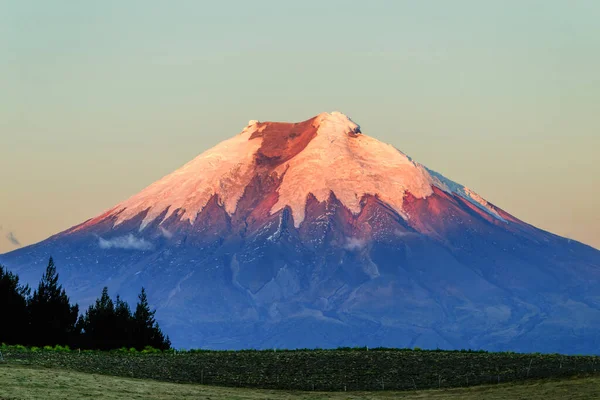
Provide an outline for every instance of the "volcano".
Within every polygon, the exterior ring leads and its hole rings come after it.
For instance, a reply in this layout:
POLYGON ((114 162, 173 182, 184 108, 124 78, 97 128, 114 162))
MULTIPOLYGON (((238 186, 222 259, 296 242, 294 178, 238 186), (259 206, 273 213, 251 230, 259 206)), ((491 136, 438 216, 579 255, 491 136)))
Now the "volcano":
POLYGON ((400 151, 362 133, 358 125, 342 113, 324 113, 301 123, 250 122, 238 135, 222 143, 103 214, 37 244, 0 256, 0 262, 32 285, 38 281, 51 254, 70 297, 85 307, 99 295, 103 286, 132 303, 141 286, 146 288, 162 327, 176 346, 215 349, 368 346, 504 350, 534 352, 599 353, 600 339, 600 250, 540 230, 519 220, 472 191, 419 164, 400 151))

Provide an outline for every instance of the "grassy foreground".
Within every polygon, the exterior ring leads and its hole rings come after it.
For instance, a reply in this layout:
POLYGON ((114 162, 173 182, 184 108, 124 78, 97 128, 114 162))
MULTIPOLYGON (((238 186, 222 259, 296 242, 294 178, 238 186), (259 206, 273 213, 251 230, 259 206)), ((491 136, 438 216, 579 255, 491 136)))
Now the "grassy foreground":
POLYGON ((0 364, 0 400, 43 399, 161 399, 195 399, 199 400, 218 399, 271 399, 275 400, 296 399, 397 399, 472 400, 487 399, 492 400, 525 399, 531 400, 596 399, 600 398, 600 378, 596 377, 495 385, 459 389, 433 390, 414 392, 356 392, 340 393, 298 392, 229 388, 224 388, 187 384, 178 384, 83 373, 58 369, 48 369, 28 366, 0 364))

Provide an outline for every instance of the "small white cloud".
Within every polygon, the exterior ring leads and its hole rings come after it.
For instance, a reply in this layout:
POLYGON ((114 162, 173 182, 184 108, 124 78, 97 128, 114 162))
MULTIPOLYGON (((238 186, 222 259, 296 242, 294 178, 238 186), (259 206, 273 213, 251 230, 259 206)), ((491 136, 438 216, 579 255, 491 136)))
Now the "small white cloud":
POLYGON ((394 229, 394 234, 399 237, 414 236, 418 236, 418 234, 413 232, 401 231, 403 230, 396 229, 395 231, 394 229))
POLYGON ((127 234, 129 235, 122 236, 107 240, 99 237, 99 244, 100 248, 105 249, 109 249, 114 248, 118 249, 137 250, 142 251, 151 250, 153 247, 151 243, 142 238, 137 238, 132 234, 127 234))
POLYGON ((352 251, 358 251, 363 249, 366 245, 366 241, 358 238, 347 238, 345 243, 343 247, 347 250, 352 251))
POLYGON ((168 230, 165 228, 161 226, 160 229, 162 236, 163 236, 168 239, 171 239, 173 237, 173 233, 172 233, 168 230))

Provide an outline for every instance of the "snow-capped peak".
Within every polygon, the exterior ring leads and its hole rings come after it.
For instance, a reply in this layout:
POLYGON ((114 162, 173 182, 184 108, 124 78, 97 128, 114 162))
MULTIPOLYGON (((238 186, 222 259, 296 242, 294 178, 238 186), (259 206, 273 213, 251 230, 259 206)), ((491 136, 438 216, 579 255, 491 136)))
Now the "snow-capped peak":
POLYGON ((163 178, 111 210, 107 215, 115 215, 117 225, 142 213, 146 213, 140 229, 161 215, 168 219, 177 209, 183 220, 193 222, 212 196, 217 195, 227 212, 233 214, 247 186, 260 171, 278 175, 282 180, 277 190, 278 200, 271 210, 272 214, 289 205, 296 227, 303 223, 307 198, 311 193, 320 201, 326 201, 332 192, 351 212, 360 213, 362 198, 366 195, 375 195, 405 218, 410 218, 403 210, 404 197, 408 193, 417 198, 424 198, 432 195, 434 186, 447 192, 459 195, 495 217, 501 219, 495 209, 481 197, 467 188, 453 182, 415 162, 396 148, 361 133, 360 127, 340 111, 322 114, 299 124, 250 121, 241 133, 207 151, 171 174, 163 178))
POLYGON ((339 132, 357 134, 361 133, 360 126, 353 121, 349 116, 338 111, 334 111, 330 113, 322 113, 317 116, 316 121, 320 127, 323 123, 326 123, 340 127, 339 132))

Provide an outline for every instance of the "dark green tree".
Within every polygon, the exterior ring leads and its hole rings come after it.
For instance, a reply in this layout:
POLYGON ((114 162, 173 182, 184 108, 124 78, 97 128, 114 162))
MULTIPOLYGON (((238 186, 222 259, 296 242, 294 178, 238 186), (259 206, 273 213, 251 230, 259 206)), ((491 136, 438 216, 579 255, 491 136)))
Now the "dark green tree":
POLYGON ((127 348, 134 347, 133 338, 133 317, 128 303, 124 301, 117 295, 115 303, 115 328, 116 340, 115 347, 118 348, 126 347, 127 348))
POLYGON ((109 295, 108 290, 105 286, 100 297, 90 306, 80 321, 81 328, 83 332, 82 346, 91 349, 107 350, 133 347, 141 351, 148 346, 160 349, 170 349, 170 340, 164 336, 154 318, 155 312, 150 309, 144 288, 139 297, 140 301, 136 307, 136 311, 133 315, 129 305, 118 296, 114 302, 109 295))
POLYGON ((116 317, 114 304, 108 293, 108 288, 104 287, 102 291, 101 297, 96 300, 95 304, 90 305, 83 318, 81 325, 83 332, 83 346, 94 349, 107 350, 115 348, 117 336, 115 327, 116 317))
POLYGON ((148 346, 158 349, 165 350, 169 349, 171 345, 169 338, 164 335, 155 319, 155 310, 151 310, 148 301, 145 289, 142 287, 141 292, 138 297, 139 300, 137 304, 135 312, 133 316, 134 330, 134 341, 136 349, 141 350, 148 346))
POLYGON ((77 322, 79 309, 77 304, 71 306, 69 298, 61 284, 59 285, 59 277, 53 259, 50 258, 46 271, 42 278, 29 303, 30 326, 31 330, 30 344, 37 346, 53 345, 68 345, 76 342, 79 335, 77 328, 77 322))
POLYGON ((0 264, 0 316, 1 320, 0 327, 0 343, 15 344, 27 344, 28 340, 29 326, 29 322, 27 304, 30 292, 29 286, 20 284, 18 276, 6 270, 0 264))

